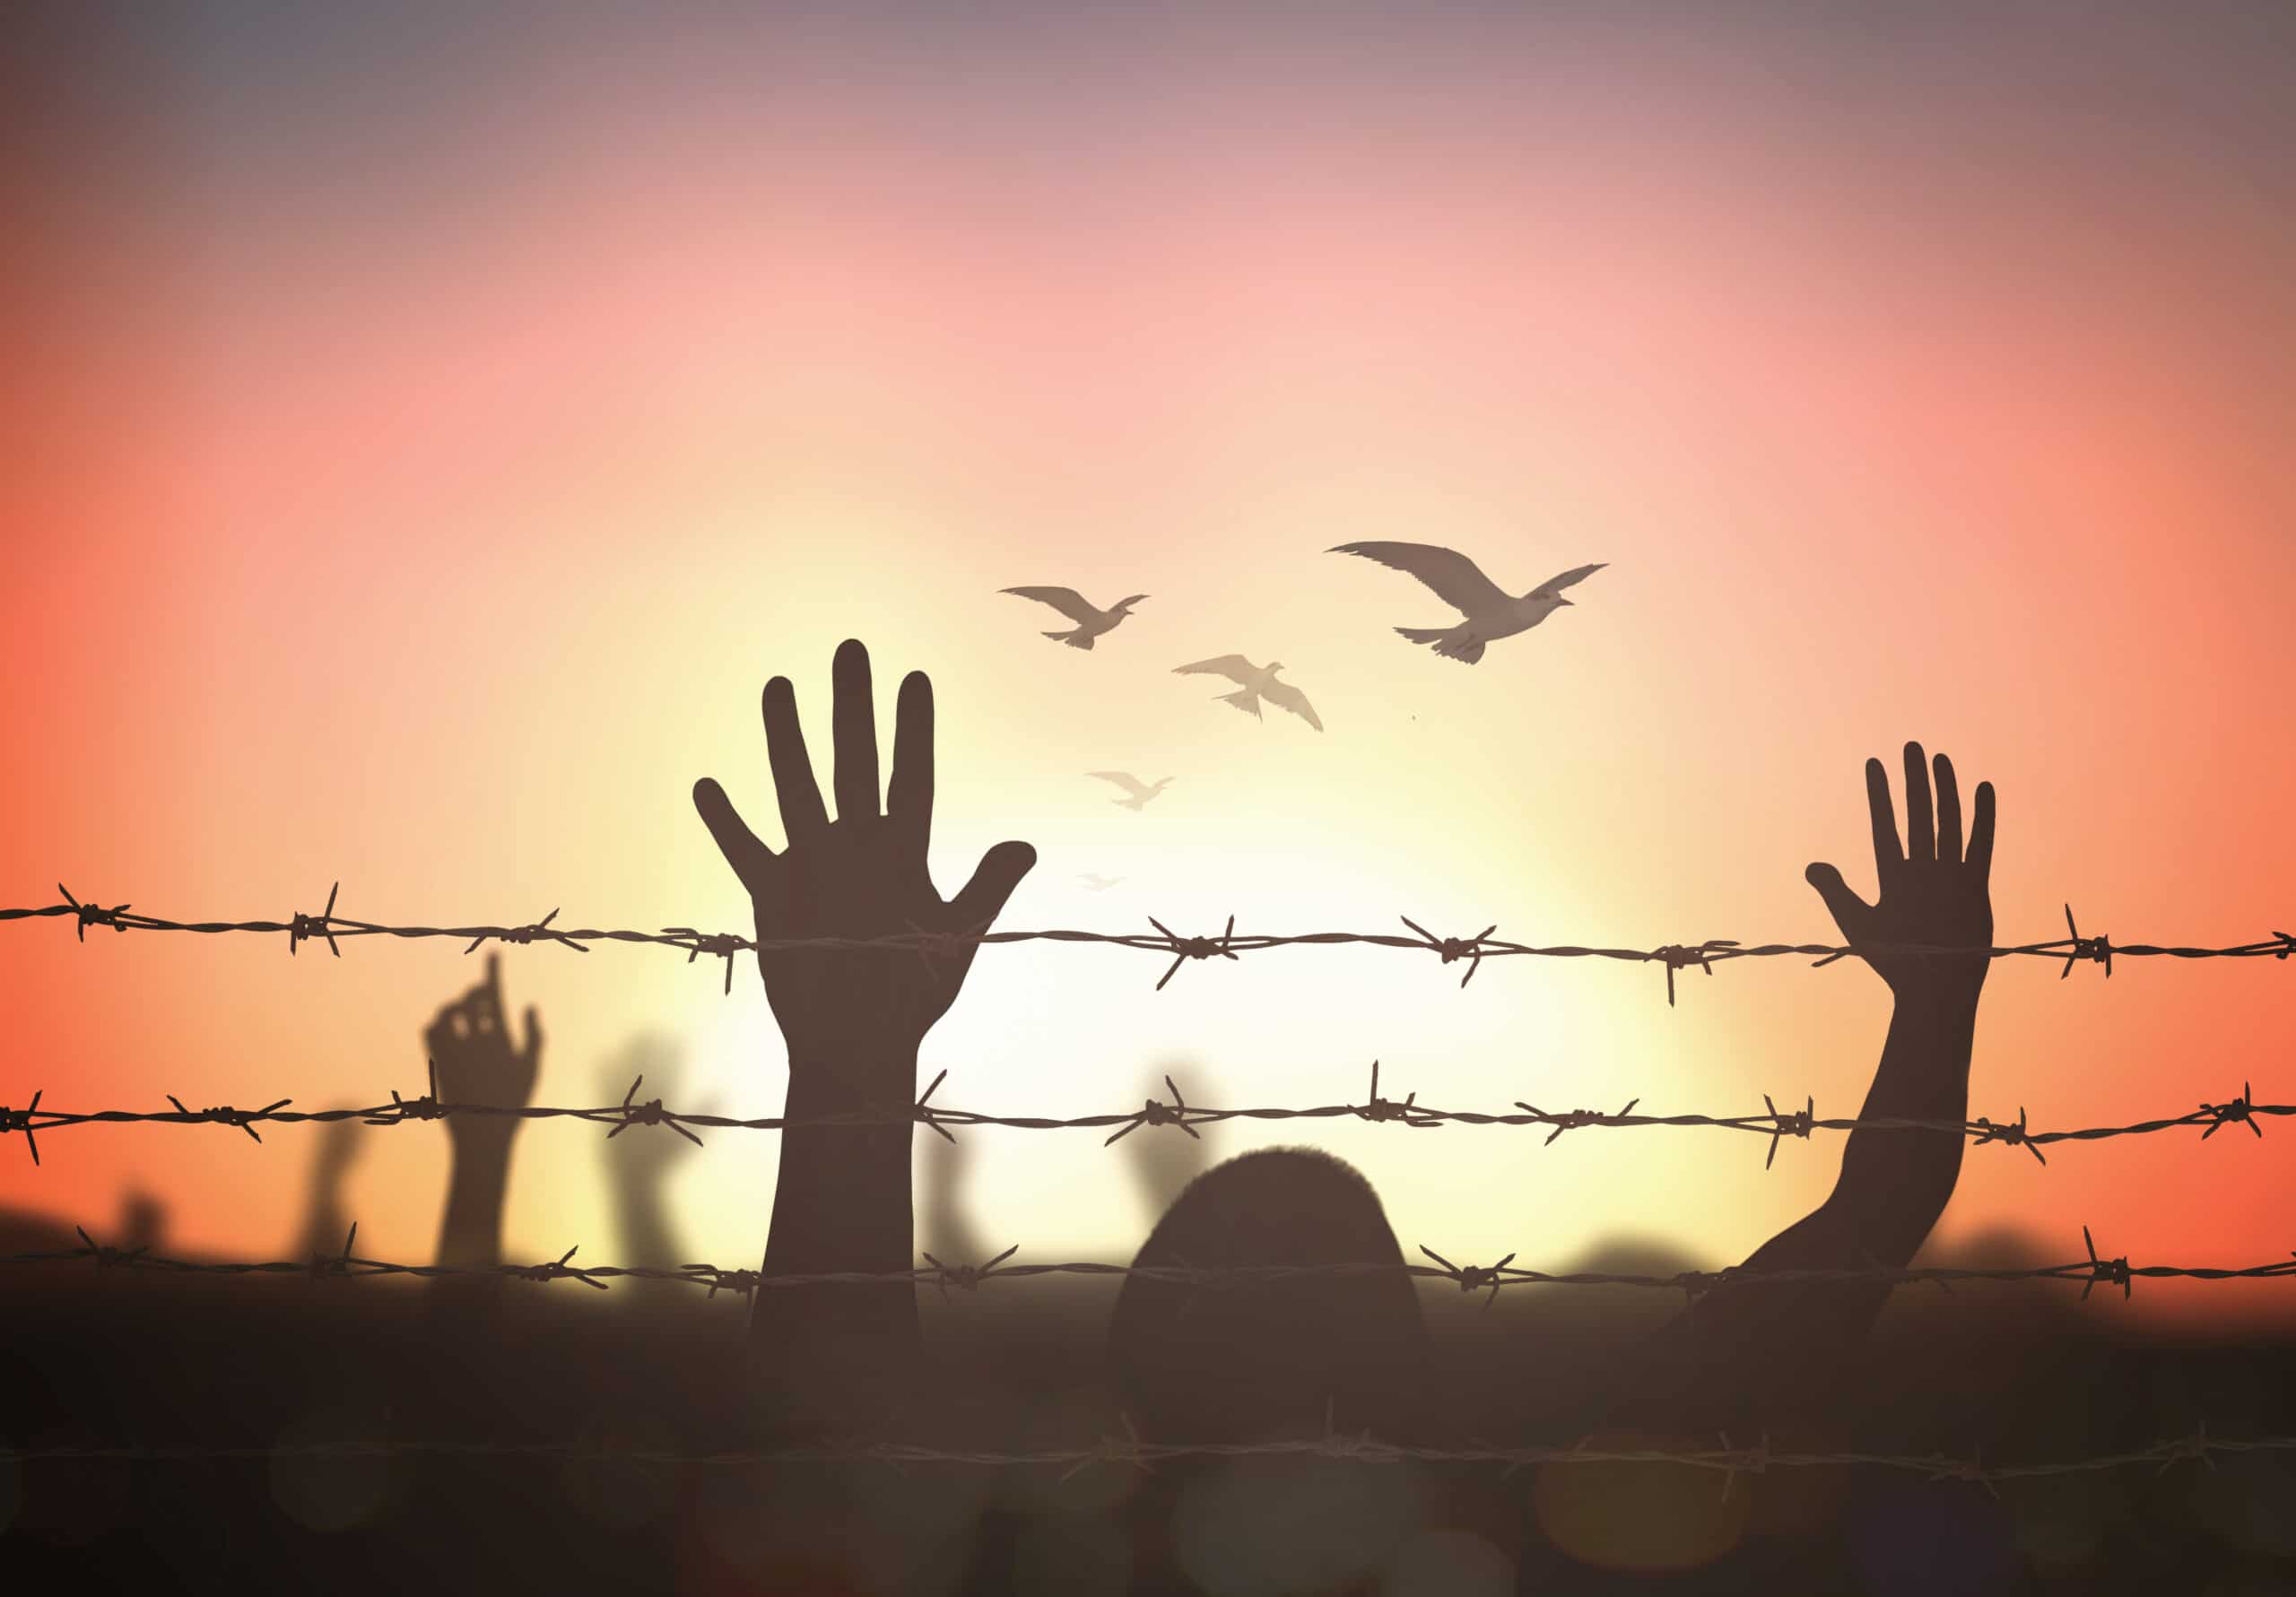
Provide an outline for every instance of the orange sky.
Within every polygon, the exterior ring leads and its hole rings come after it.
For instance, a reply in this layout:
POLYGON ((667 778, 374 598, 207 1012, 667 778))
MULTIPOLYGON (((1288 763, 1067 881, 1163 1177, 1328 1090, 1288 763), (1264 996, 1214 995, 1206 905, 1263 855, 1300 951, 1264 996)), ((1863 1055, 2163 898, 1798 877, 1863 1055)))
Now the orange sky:
MULTIPOLYGON (((25 447, 6 487, 0 902, 48 903, 55 885, 168 916, 281 916, 342 890, 359 917, 744 926, 747 911, 685 797, 702 773, 770 816, 756 692, 776 671, 825 719, 829 652, 848 634, 939 688, 943 884, 1007 835, 1040 848, 1005 924, 1393 930, 1396 918, 1554 942, 1831 938, 1802 866, 1829 857, 1867 888, 1859 762, 1917 736, 2001 793, 1996 921, 2005 940, 2053 935, 2063 902, 2121 940, 2244 942, 2294 916, 2285 633, 2296 578, 2283 452, 2292 396, 2286 174, 2266 158, 2249 39, 2229 20, 2184 43, 2101 31, 2087 54, 2005 34, 1876 61, 1836 40, 1614 30, 1387 57, 1182 33, 1126 49, 1065 35, 933 69, 878 39, 561 39, 326 40, 211 39, 176 54, 73 39, 6 186, 45 224, 9 267, 23 323, 1 414, 25 447), (1577 607, 1464 671, 1387 630, 1444 617, 1405 577, 1319 552, 1368 536, 1453 543, 1514 588, 1601 560, 1577 607), (1235 716, 1170 666, 1231 649, 1285 660, 1330 729, 1235 716), (1045 645, 1019 582, 1153 597, 1090 655, 1045 645), (1180 779, 1139 817, 1077 773, 1110 765, 1180 779)), ((1192 1100, 1274 1105, 1360 1098, 1370 1060, 1433 1103, 1744 1112, 1764 1093, 1853 1113, 1880 1048, 1886 996, 1863 970, 1739 963, 1665 1005, 1654 969, 1513 960, 1475 980, 1394 952, 1290 951, 1185 971, 1160 994, 1152 956, 1032 945, 992 950, 925 1051, 952 1104, 1059 1115, 1126 1107, 1174 1058, 1192 1100)), ((1 1103, 364 1103, 420 1085, 422 1023, 474 972, 453 943, 354 944, 340 962, 254 939, 126 938, 0 926, 1 1103)), ((1839 1151, 1684 1131, 1578 1134, 1353 1126, 1215 1133, 1218 1150, 1313 1139, 1363 1166, 1406 1245, 1552 1265, 1618 1231, 1670 1236, 1710 1263, 1735 1260, 1822 1196, 1839 1151)), ((2015 962, 1995 972, 1979 1026, 1971 1112, 2062 1125, 2174 1114, 2240 1089, 2283 1100, 2289 965, 2124 963, 2112 976, 2015 962)), ((2073 1254, 2082 1223, 2136 1261, 2248 1264, 2283 1254, 2292 1177, 2275 1141, 2190 1134, 1970 1159, 1944 1239, 2013 1222, 2073 1254)), ((549 1017, 544 1098, 597 1102, 605 1057, 648 1025, 691 1049, 686 1098, 777 1113, 782 1059, 759 987, 652 950, 510 955, 510 995, 549 1017)), ((311 1133, 114 1127, 0 1149, 0 1202, 107 1224, 126 1185, 165 1200, 175 1245, 275 1255, 294 1236, 311 1133)), ((983 1228, 1037 1256, 1120 1257, 1146 1219, 1097 1137, 985 1132, 973 1188, 983 1228)), ((509 1229, 514 1249, 611 1254, 595 1133, 544 1124, 523 1139, 509 1229)), ((426 1257, 436 1230, 443 1137, 375 1132, 352 1189, 363 1251, 426 1257)), ((681 1178, 693 1256, 743 1263, 762 1245, 774 1139, 726 1133, 681 1178)), ((2145 1286, 2134 1306, 2266 1304, 2285 1289, 2145 1286)))

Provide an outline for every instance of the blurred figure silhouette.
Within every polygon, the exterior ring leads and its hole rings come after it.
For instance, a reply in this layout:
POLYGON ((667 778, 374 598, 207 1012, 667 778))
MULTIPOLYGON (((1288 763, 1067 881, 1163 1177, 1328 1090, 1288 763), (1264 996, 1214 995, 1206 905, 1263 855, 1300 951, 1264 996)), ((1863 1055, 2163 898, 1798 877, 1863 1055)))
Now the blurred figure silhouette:
MULTIPOLYGON (((695 1150, 698 1143, 664 1125, 635 1127, 603 1140, 602 1155, 609 1172, 622 1263, 674 1270, 687 1261, 670 1219, 663 1191, 670 1176, 695 1150)), ((602 1102, 616 1102, 636 1090, 676 1106, 683 1071, 683 1049, 673 1037, 646 1029, 631 1037, 603 1065, 599 1080, 602 1102)), ((676 1283, 633 1280, 626 1285, 680 1290, 676 1283)))
POLYGON ((120 1235, 119 1245, 129 1250, 164 1254, 168 1211, 165 1202, 145 1189, 135 1185, 123 1193, 118 1228, 120 1235))
MULTIPOLYGON (((838 1271, 901 1272, 913 1267, 912 1134, 918 1045, 957 995, 984 933, 1037 857, 1027 843, 1004 842, 988 850, 964 889, 944 901, 926 870, 935 779, 932 685, 923 673, 909 673, 898 693, 892 769, 882 804, 873 689, 867 650, 848 638, 832 663, 835 821, 821 799, 787 678, 773 677, 763 690, 763 722, 785 846, 776 851, 754 835, 714 778, 697 781, 693 802, 719 849, 752 898, 759 940, 950 933, 944 948, 874 953, 810 949, 760 950, 760 974, 788 1049, 787 1115, 799 1120, 852 1115, 874 1124, 790 1126, 785 1133, 762 1271, 770 1275, 838 1271)), ((829 1413, 903 1401, 898 1381, 918 1362, 919 1330, 915 1286, 897 1281, 867 1285, 805 1285, 758 1292, 752 1319, 753 1354, 785 1392, 829 1413)))
POLYGON ((975 1159, 975 1139, 983 1133, 960 1133, 953 1141, 922 1127, 916 1133, 923 1162, 923 1189, 919 1199, 918 1233, 920 1251, 946 1265, 981 1264, 1000 1248, 988 1245, 977 1222, 968 1176, 975 1159))
MULTIPOLYGON (((544 1041, 537 1010, 530 1004, 525 1013, 525 1043, 514 1043, 503 1010, 499 954, 488 953, 483 981, 440 1010, 422 1036, 429 1059, 435 1067, 439 1102, 513 1109, 530 1105, 544 1041)), ((451 1177, 439 1244, 438 1263, 448 1264, 495 1264, 502 1262, 501 1230, 511 1151, 522 1119, 513 1115, 455 1115, 445 1119, 452 1150, 451 1177)))
POLYGON ((362 1124, 353 1118, 326 1123, 321 1126, 308 1179, 305 1211, 296 1257, 335 1257, 345 1247, 351 1223, 343 1195, 347 1175, 366 1145, 362 1124))
POLYGON ((1243 1441, 1324 1424, 1394 1437, 1408 1433, 1429 1358, 1425 1328, 1404 1256, 1369 1182, 1345 1163, 1313 1149, 1274 1149, 1239 1155, 1194 1180, 1162 1216, 1134 1261, 1138 1268, 1225 1268, 1368 1265, 1366 1272, 1196 1285, 1127 1276, 1110 1320, 1110 1350, 1119 1393, 1146 1440, 1243 1441))

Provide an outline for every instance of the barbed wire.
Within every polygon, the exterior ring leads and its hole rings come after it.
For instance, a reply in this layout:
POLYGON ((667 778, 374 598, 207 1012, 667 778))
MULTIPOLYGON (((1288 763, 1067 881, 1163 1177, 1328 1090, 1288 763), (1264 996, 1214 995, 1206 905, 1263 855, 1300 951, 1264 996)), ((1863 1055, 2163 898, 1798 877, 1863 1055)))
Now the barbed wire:
POLYGON ((0 1445, 0 1462, 300 1460, 445 1455, 726 1468, 804 1464, 950 1465, 996 1468, 1065 1468, 1064 1480, 1100 1463, 1148 1471, 1157 1463, 1180 1460, 1299 1457, 1375 1464, 1455 1463, 1525 1467, 1599 1465, 1671 1465, 1720 1473, 1726 1497, 1740 1475, 1761 1475, 1771 1469, 1871 1467, 1919 1474, 1934 1481, 1972 1481, 1996 1492, 1997 1483, 2022 1479, 2107 1471, 2149 1463, 2161 1474, 2180 1461, 2197 1461, 2213 1470, 2215 1457, 2296 1451, 2296 1435, 2234 1439, 2209 1436, 2205 1425, 2188 1436, 2162 1438, 2143 1447, 2019 1463, 1988 1463, 1980 1449, 1969 1455, 1810 1450, 1731 1445, 1727 1433, 1718 1433, 1721 1446, 1708 1449, 1602 1446, 1590 1436, 1570 1445, 1447 1446, 1392 1442, 1368 1435, 1326 1430, 1322 1436, 1241 1442, 1180 1443, 1143 1441, 1127 1423, 1122 1435, 1105 1435, 1090 1445, 1015 1450, 976 1450, 883 1440, 796 1446, 707 1450, 634 1446, 592 1441, 429 1440, 375 1437, 248 1445, 157 1443, 0 1445))
POLYGON ((2227 1125, 2241 1124, 2261 1138, 2261 1118, 2296 1115, 2296 1105, 2257 1103, 2246 1081, 2239 1096, 2177 1115, 2123 1124, 2057 1130, 2033 1129, 2022 1105, 2015 1121, 1816 1115, 1812 1097, 1801 1110, 1780 1110, 1766 1093, 1764 1112, 1734 1115, 1638 1114, 1639 1096, 1615 1113, 1580 1108, 1552 1112, 1517 1099, 1514 1112, 1447 1110, 1418 1103, 1415 1091, 1398 1101, 1380 1096, 1379 1062, 1374 1061, 1366 1101, 1299 1107, 1218 1107, 1188 1104, 1168 1075, 1171 1102, 1146 1098, 1139 1108, 1070 1116, 1004 1115, 934 1104, 932 1098, 949 1073, 942 1071, 904 1115, 743 1117, 669 1109, 659 1098, 639 1102, 640 1073, 620 1103, 589 1107, 485 1105, 441 1101, 434 1067, 427 1093, 365 1107, 298 1111, 286 1098, 253 1110, 219 1105, 194 1110, 169 1093, 173 1110, 67 1110, 40 1107, 44 1089, 22 1110, 0 1106, 0 1136, 22 1132, 38 1164, 37 1133, 91 1124, 227 1125, 260 1142, 257 1124, 354 1122, 376 1128, 459 1117, 570 1120, 606 1126, 609 1139, 637 1126, 662 1126, 700 1144, 692 1129, 760 1131, 918 1124, 954 1141, 952 1127, 993 1126, 1034 1131, 1115 1129, 1104 1141, 1110 1144, 1146 1126, 1173 1126, 1193 1137, 1196 1127, 1235 1120, 1283 1121, 1352 1118, 1427 1129, 1450 1124, 1550 1128, 1547 1143, 1572 1130, 1690 1127, 1752 1133, 1768 1139, 1767 1170, 1783 1138, 1809 1139, 1814 1132, 1914 1131, 1958 1135, 1976 1144, 2022 1148, 2046 1166, 2042 1147, 2197 1128, 2204 1141, 2227 1125))
POLYGON ((1726 1285, 1887 1284, 1891 1286, 1963 1281, 2053 1280, 2082 1283, 2083 1301, 2098 1285, 2119 1286, 2127 1298, 2135 1279, 2273 1280, 2296 1278, 2296 1257, 2235 1268, 2144 1264, 2098 1254, 2088 1228, 2082 1228, 2087 1257, 2060 1264, 1999 1267, 1952 1266, 1724 1267, 1665 1274, 1601 1272, 1546 1272, 1513 1264, 1513 1252, 1489 1266, 1457 1265, 1422 1244, 1430 1264, 1365 1263, 1237 1265, 1136 1265, 1100 1262, 1013 1263, 1017 1243, 985 1263, 946 1263, 926 1254, 926 1263, 903 1271, 775 1273, 691 1263, 679 1267, 572 1264, 578 1244, 555 1259, 532 1263, 410 1264, 356 1256, 354 1222, 339 1254, 315 1254, 304 1261, 188 1260, 100 1244, 83 1228, 75 1228, 83 1245, 0 1255, 0 1268, 91 1261, 101 1271, 121 1269, 230 1277, 308 1276, 316 1280, 379 1277, 512 1279, 544 1283, 571 1280, 602 1291, 621 1279, 674 1282, 746 1298, 759 1290, 837 1285, 909 1284, 973 1291, 987 1281, 1057 1275, 1126 1278, 1203 1288, 1325 1278, 1389 1276, 1449 1280, 1465 1294, 1486 1293, 1486 1308, 1502 1288, 1534 1286, 1615 1286, 1681 1291, 1692 1301, 1726 1285))
POLYGON ((2097 962, 2109 976, 2114 958, 2271 959, 2284 961, 2296 950, 2296 934, 2277 931, 2268 939, 2221 946, 2116 943, 2104 934, 2082 935, 2067 904, 2067 937, 1981 949, 1919 944, 1746 943, 1724 938, 1641 948, 1528 944, 1495 937, 1497 922, 1472 937, 1438 936, 1405 916, 1398 917, 1413 934, 1329 931, 1301 933, 1237 933, 1232 915, 1218 935, 1181 935, 1150 916, 1153 933, 1057 929, 1029 931, 912 931, 872 937, 752 938, 679 925, 655 931, 557 926, 558 909, 524 924, 402 925, 361 921, 335 914, 339 881, 318 915, 292 911, 286 919, 185 921, 133 912, 132 904, 82 900, 59 883, 60 904, 0 909, 0 921, 68 917, 82 942, 91 926, 126 932, 284 934, 291 954, 306 941, 324 941, 337 958, 344 938, 461 939, 467 953, 490 942, 518 945, 552 943, 583 952, 598 941, 658 945, 686 951, 689 964, 705 954, 726 961, 725 991, 730 992, 734 957, 743 951, 823 950, 904 952, 930 959, 962 947, 1039 941, 1120 947, 1170 956, 1170 963, 1155 985, 1161 991, 1189 959, 1226 959, 1280 947, 1353 945, 1432 951, 1442 964, 1467 963, 1459 985, 1467 985, 1485 959, 1519 957, 1606 959, 1663 965, 1670 1006, 1675 999, 1675 972, 1694 968, 1711 975, 1716 964, 1741 959, 1812 956, 1819 968, 1863 950, 1960 959, 2033 957, 2063 959, 2065 976, 2079 962, 2097 962))

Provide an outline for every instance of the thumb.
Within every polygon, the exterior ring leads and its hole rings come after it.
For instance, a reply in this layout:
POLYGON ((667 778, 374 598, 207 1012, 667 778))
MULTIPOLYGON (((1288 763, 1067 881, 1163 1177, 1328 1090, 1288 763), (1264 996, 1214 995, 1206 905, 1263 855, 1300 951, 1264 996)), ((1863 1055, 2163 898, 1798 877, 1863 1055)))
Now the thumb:
POLYGON ((985 930, 998 916, 1020 881, 1035 864, 1037 856, 1034 848, 1025 842, 1009 841, 994 846, 983 857, 970 881, 951 902, 961 928, 985 930))
POLYGON ((523 1052, 525 1060, 530 1066, 538 1063, 543 1042, 543 1033, 539 1019, 538 1006, 530 1004, 526 1008, 525 1016, 526 1042, 523 1052))
POLYGON ((1805 869, 1805 880, 1816 890, 1845 937, 1854 945, 1865 941, 1873 908, 1849 889, 1839 870, 1829 863, 1813 863, 1805 869))

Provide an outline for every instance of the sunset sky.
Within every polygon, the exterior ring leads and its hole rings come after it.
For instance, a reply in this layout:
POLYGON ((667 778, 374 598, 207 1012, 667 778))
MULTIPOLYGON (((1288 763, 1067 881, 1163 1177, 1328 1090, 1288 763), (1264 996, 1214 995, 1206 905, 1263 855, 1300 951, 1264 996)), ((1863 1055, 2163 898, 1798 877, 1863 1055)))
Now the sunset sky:
MULTIPOLYGON (((952 892, 999 838, 1039 847, 1005 927, 1400 930, 1614 943, 1833 939, 1804 865, 1830 859, 1871 892, 1860 764, 1916 737, 2000 793, 1995 919, 2005 942, 2100 930, 2123 941, 2242 942, 2296 921, 2291 693, 2296 13, 2080 6, 1557 8, 1531 20, 1466 4, 1100 13, 1048 4, 728 21, 717 7, 653 8, 644 24, 455 6, 243 7, 168 24, 26 21, 3 169, 8 346, 0 905, 78 895, 187 919, 316 912, 335 881, 352 917, 748 929, 748 908, 687 797, 710 774, 762 830, 773 816, 757 696, 787 673, 825 762, 830 655, 849 635, 872 647, 889 744, 892 684, 925 668, 940 704, 935 876, 952 892), (1378 537, 1454 545, 1513 591, 1596 560, 1574 607, 1464 669, 1392 634, 1449 614, 1406 577, 1322 551, 1378 537), (1238 716, 1173 665, 1228 651, 1283 660, 1329 728, 1238 716), (1089 655, 1045 642, 1057 616, 996 591, 1022 583, 1152 597, 1089 655), (1112 767, 1178 780, 1141 815, 1080 773, 1112 767)), ((1655 967, 1509 959, 1467 987, 1428 954, 1302 949, 1185 968, 1161 994, 1153 954, 1026 943, 987 950, 923 1057, 952 1106, 1057 1115, 1133 1107, 1162 1069, 1215 1106, 1360 1101, 1369 1075, 1439 1106, 1747 1112, 1762 1096, 1853 1114, 1880 1053, 1888 996, 1862 967, 1746 960, 1665 994, 1655 967)), ((457 943, 363 942, 290 958, 283 939, 116 936, 50 921, 0 926, 0 1102, 63 1107, 367 1103, 421 1089, 427 1017, 479 975, 457 943)), ((1407 1250, 1562 1267, 1622 1233, 1733 1263, 1824 1196, 1841 1149, 1692 1132, 1542 1133, 1324 1124, 1222 1127, 1214 1150, 1312 1141, 1367 1172, 1407 1250)), ((1980 1014, 1970 1112, 2060 1127, 2178 1114, 2241 1091, 2292 1101, 2296 961, 1998 967, 1980 1014)), ((2074 1257, 2083 1224, 2136 1262, 2246 1265, 2296 1247, 2286 1122, 2248 1133, 1973 1152, 1936 1246, 2011 1225, 2074 1257)), ((509 1000, 544 1011, 544 1102, 603 1102, 608 1058, 648 1028, 688 1051, 674 1101, 778 1114, 785 1062, 755 971, 618 947, 509 952, 509 1000)), ((0 1143, 0 1205, 105 1228, 130 1187, 168 1205, 170 1248, 282 1257, 297 1235, 315 1132, 99 1126, 0 1143)), ((1126 1257, 1150 1218, 1098 1135, 976 1131, 978 1224, 1035 1259, 1126 1257)), ((508 1226, 513 1253, 613 1256, 597 1131, 555 1123, 523 1133, 508 1226)), ((427 1259, 443 1190, 442 1131, 373 1131, 350 1188, 363 1254, 427 1259)), ((778 1140, 725 1132, 678 1178, 691 1257, 742 1265, 762 1248, 778 1140)), ((2121 1315, 2263 1309, 2296 1289, 2144 1284, 2121 1315)))

